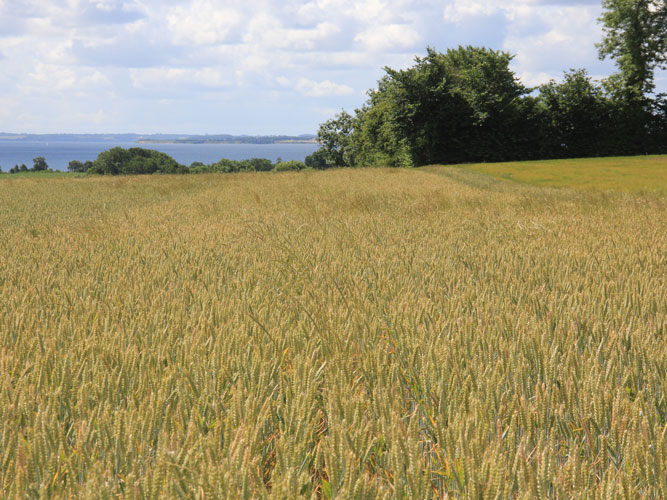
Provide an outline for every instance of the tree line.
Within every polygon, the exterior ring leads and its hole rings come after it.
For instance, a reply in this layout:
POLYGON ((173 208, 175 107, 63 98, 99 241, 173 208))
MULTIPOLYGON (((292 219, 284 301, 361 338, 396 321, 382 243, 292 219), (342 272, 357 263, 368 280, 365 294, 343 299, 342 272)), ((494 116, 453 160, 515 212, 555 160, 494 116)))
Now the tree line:
POLYGON ((525 87, 510 68, 511 54, 482 47, 463 46, 441 53, 429 47, 426 56, 416 58, 414 66, 404 70, 385 69, 385 74, 362 107, 351 113, 344 111, 319 127, 318 140, 322 147, 306 160, 314 168, 373 165, 404 166, 458 163, 663 153, 667 152, 667 94, 654 94, 654 70, 667 64, 667 3, 663 0, 604 0, 601 19, 605 35, 598 47, 600 58, 613 57, 620 71, 603 81, 594 81, 584 69, 566 71, 562 82, 553 81, 535 88, 525 87))
MULTIPOLYGON (((268 159, 255 158, 237 161, 224 158, 212 164, 205 164, 201 162, 194 162, 189 167, 178 163, 175 159, 168 155, 159 151, 137 147, 126 149, 119 147, 114 147, 99 154, 96 160, 83 162, 78 160, 71 160, 68 165, 68 171, 96 175, 133 175, 150 174, 225 173, 267 171, 279 172, 284 171, 296 171, 306 169, 307 165, 302 162, 292 160, 284 161, 279 157, 275 163, 268 159)), ((34 167, 29 169, 25 165, 13 167, 8 173, 50 171, 44 157, 34 158, 34 167)))
MULTIPOLYGON (((10 168, 9 173, 30 172, 37 172, 46 171, 50 170, 46 161, 44 157, 40 156, 33 159, 33 167, 29 168, 23 163, 19 166, 17 163, 14 167, 10 168)), ((0 173, 2 172, 0 168, 0 173)))
MULTIPOLYGON (((119 146, 99 154, 96 160, 92 162, 85 171, 89 174, 114 175, 131 175, 160 173, 164 174, 211 173, 220 173, 301 170, 307 167, 304 163, 296 161, 283 161, 279 158, 274 165, 270 160, 256 158, 238 161, 226 159, 210 164, 195 162, 188 167, 179 163, 167 154, 152 149, 136 148, 123 149, 119 146)), ((72 161, 68 168, 72 170, 72 161)))

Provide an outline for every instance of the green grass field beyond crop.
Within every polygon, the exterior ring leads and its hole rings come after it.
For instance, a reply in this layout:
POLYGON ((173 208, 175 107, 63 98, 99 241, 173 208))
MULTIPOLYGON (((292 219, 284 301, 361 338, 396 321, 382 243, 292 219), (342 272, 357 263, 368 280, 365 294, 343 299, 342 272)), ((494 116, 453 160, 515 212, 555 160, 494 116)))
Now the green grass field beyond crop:
MULTIPOLYGON (((667 197, 660 191, 622 192, 547 188, 503 181, 462 168, 438 167, 430 169, 343 169, 320 172, 172 176, 53 178, 0 176, 0 499, 445 499, 659 499, 667 497, 667 282, 667 197)), ((664 159, 630 160, 660 177, 664 159)), ((609 173, 606 185, 628 187, 609 173)))
POLYGON ((495 177, 523 183, 556 187, 570 187, 580 189, 638 191, 647 190, 667 191, 667 155, 650 156, 576 159, 474 164, 462 165, 458 167, 486 174, 495 177))
POLYGON ((38 179, 36 178, 45 179, 70 178, 82 177, 86 174, 83 173, 70 172, 62 171, 40 171, 36 172, 29 171, 25 172, 19 172, 11 174, 7 172, 0 173, 0 181, 21 178, 38 179))

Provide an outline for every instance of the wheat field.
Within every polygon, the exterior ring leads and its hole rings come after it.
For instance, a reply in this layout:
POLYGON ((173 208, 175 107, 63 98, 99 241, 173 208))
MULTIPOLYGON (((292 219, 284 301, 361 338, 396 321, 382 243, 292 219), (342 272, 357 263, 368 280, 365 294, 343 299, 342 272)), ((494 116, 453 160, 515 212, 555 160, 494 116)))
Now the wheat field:
POLYGON ((440 167, 428 170, 354 169, 299 173, 0 180, 0 498, 251 499, 605 499, 664 498, 667 494, 667 353, 666 334, 667 200, 664 194, 554 189, 514 184, 461 169, 440 167))

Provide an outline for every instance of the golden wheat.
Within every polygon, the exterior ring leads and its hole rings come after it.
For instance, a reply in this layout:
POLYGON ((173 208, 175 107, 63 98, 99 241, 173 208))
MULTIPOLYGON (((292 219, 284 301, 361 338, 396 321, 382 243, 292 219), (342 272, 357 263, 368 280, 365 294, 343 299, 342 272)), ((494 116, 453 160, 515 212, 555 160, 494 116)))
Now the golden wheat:
POLYGON ((0 180, 0 493, 3 498, 400 499, 663 498, 667 493, 666 199, 663 195, 560 190, 514 185, 460 169, 430 170, 346 170, 298 173, 67 179, 0 180))

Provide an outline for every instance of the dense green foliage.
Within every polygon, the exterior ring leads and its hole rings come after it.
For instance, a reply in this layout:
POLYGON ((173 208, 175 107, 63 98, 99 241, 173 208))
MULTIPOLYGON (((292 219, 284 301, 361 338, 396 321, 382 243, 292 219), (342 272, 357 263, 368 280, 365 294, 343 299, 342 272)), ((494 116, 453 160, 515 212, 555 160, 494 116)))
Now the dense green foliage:
POLYGON ((21 164, 20 166, 18 165, 14 165, 14 167, 10 168, 8 172, 11 174, 22 172, 26 172, 29 171, 29 170, 25 164, 21 164))
POLYGON ((33 159, 33 171, 44 171, 48 169, 49 168, 47 163, 44 157, 40 156, 39 156, 33 159))
MULTIPOLYGON (((159 173, 164 174, 176 174, 195 173, 199 174, 218 173, 298 171, 314 167, 299 161, 291 160, 285 161, 278 159, 275 164, 270 159, 258 158, 237 161, 224 158, 213 164, 205 164, 201 162, 194 162, 188 167, 180 164, 167 154, 152 149, 136 148, 125 149, 120 147, 115 147, 99 154, 95 161, 84 161, 74 160, 70 161, 67 168, 69 172, 105 175, 130 175, 159 173)), ((17 173, 22 172, 29 173, 47 171, 51 172, 43 157, 37 157, 34 161, 36 167, 29 169, 24 165, 12 167, 8 173, 17 173)))
POLYGON ((87 161, 83 162, 76 160, 71 160, 68 165, 68 171, 73 172, 80 173, 84 173, 88 171, 93 165, 93 161, 87 161))
POLYGON ((180 164, 167 154, 152 149, 136 148, 125 149, 116 147, 99 154, 97 159, 93 162, 88 161, 84 162, 74 160, 69 163, 68 170, 72 172, 85 172, 91 174, 116 175, 128 175, 162 173, 160 174, 211 173, 225 173, 302 170, 307 166, 303 162, 295 161, 283 161, 279 159, 274 165, 269 159, 257 158, 237 161, 224 158, 213 164, 206 164, 199 162, 193 162, 189 168, 180 164))
POLYGON ((200 162, 193 163, 190 167, 190 173, 229 173, 242 172, 265 171, 269 171, 274 170, 275 166, 269 159, 253 158, 252 159, 239 161, 226 159, 222 159, 214 164, 206 165, 200 162))
POLYGON ((13 174, 23 172, 42 172, 51 171, 44 157, 39 156, 33 159, 33 167, 29 168, 24 164, 18 165, 14 165, 9 171, 10 174, 13 174))
POLYGON ((533 90, 523 86, 509 67, 512 56, 505 52, 467 46, 439 53, 429 47, 426 57, 418 57, 414 66, 401 71, 385 68, 386 74, 369 94, 368 102, 353 115, 343 112, 320 126, 318 138, 323 147, 305 161, 314 167, 372 165, 407 166, 446 163, 484 162, 660 153, 667 152, 667 101, 664 96, 644 97, 639 101, 618 90, 611 81, 599 82, 592 80, 585 70, 570 70, 560 84, 554 80, 533 90))
POLYGON ((100 153, 88 172, 90 173, 107 175, 130 174, 175 173, 182 173, 187 172, 187 168, 179 164, 172 158, 166 154, 155 150, 139 148, 131 148, 127 150, 119 147, 115 147, 107 151, 100 153))
POLYGON ((653 78, 656 66, 664 68, 667 63, 667 2, 663 0, 602 0, 603 13, 600 19, 605 35, 602 42, 598 46, 600 58, 610 56, 615 59, 620 71, 612 80, 616 85, 617 89, 623 92, 628 99, 641 99, 643 95, 654 90, 653 78))
POLYGON ((292 160, 284 161, 276 164, 272 171, 278 172, 285 171, 296 171, 303 170, 307 166, 302 162, 292 160))

